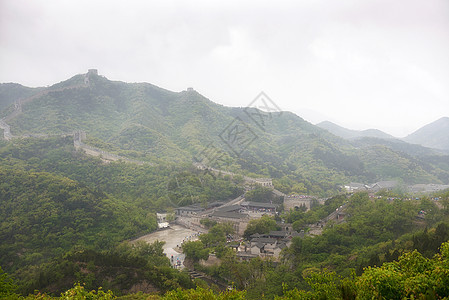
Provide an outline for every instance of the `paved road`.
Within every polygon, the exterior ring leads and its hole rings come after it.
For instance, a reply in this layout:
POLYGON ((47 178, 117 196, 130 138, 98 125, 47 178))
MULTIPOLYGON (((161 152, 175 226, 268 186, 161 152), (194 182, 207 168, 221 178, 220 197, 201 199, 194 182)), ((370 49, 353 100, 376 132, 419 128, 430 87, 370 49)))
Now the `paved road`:
POLYGON ((185 240, 197 240, 197 235, 196 237, 197 232, 179 225, 173 225, 168 229, 160 230, 141 237, 131 242, 135 242, 141 240, 151 243, 157 241, 165 241, 164 252, 169 259, 173 254, 173 264, 176 264, 178 259, 181 265, 180 269, 184 267, 183 263, 185 258, 185 255, 176 251, 175 248, 180 245, 185 240))

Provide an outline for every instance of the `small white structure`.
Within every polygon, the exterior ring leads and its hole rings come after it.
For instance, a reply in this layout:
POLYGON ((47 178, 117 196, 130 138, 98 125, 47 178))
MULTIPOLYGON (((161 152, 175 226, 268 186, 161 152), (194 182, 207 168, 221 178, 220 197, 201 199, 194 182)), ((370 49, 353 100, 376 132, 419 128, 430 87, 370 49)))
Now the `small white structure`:
POLYGON ((169 226, 169 222, 167 222, 167 214, 165 213, 156 213, 158 228, 158 229, 162 229, 170 227, 169 226))

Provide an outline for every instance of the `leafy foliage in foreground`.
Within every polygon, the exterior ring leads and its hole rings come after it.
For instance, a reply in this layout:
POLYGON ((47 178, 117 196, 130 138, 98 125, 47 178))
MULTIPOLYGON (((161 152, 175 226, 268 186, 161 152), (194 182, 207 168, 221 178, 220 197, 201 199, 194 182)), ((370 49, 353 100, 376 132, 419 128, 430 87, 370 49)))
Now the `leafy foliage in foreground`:
MULTIPOLYGON (((448 205, 439 210, 435 200, 424 199, 418 200, 395 199, 383 197, 378 199, 362 193, 354 195, 348 199, 343 195, 328 199, 325 204, 314 208, 310 212, 291 211, 284 216, 288 219, 304 221, 319 219, 321 215, 325 216, 341 207, 346 213, 345 221, 338 225, 331 221, 324 227, 321 235, 292 238, 292 245, 282 252, 280 262, 274 263, 268 260, 253 259, 249 262, 242 262, 232 253, 227 252, 222 259, 220 266, 204 267, 200 270, 214 277, 229 282, 234 282, 237 288, 247 290, 247 299, 259 299, 262 294, 268 299, 285 294, 281 284, 287 285, 288 289, 308 290, 312 289, 308 276, 326 268, 341 280, 351 278, 353 273, 360 275, 365 267, 376 266, 396 260, 403 254, 418 249, 429 259, 438 251, 438 246, 449 239, 449 229, 447 217, 449 214, 448 205), (417 218, 420 211, 427 211, 425 219, 417 218)), ((440 203, 445 203, 449 198, 447 193, 441 195, 440 203)), ((307 229, 305 222, 298 229, 307 229)))
MULTIPOLYGON (((40 278, 34 286, 45 286, 45 282, 57 282, 60 278, 50 274, 58 274, 57 269, 48 265, 38 266, 56 257, 62 257, 68 250, 76 253, 81 249, 98 252, 109 251, 121 242, 155 230, 156 226, 155 212, 181 204, 204 203, 214 200, 227 200, 234 198, 243 191, 238 179, 201 172, 191 166, 182 166, 165 165, 157 166, 128 164, 122 162, 104 163, 100 159, 88 157, 74 150, 71 138, 49 138, 47 139, 26 139, 5 143, 0 142, 0 241, 0 265, 22 281, 34 281, 40 278), (42 274, 32 270, 39 270, 42 274)), ((52 261, 70 274, 73 270, 64 264, 64 259, 60 262, 52 261)), ((78 276, 66 281, 64 288, 68 288, 78 276)), ((96 276, 100 278, 106 277, 100 273, 96 276)), ((138 277, 145 277, 143 271, 138 277)), ((96 282, 97 286, 107 286, 96 282)), ((167 276, 160 272, 161 277, 167 276)), ((94 280, 87 278, 87 282, 94 280)))
MULTIPOLYGON (((394 299, 447 299, 449 295, 449 242, 441 244, 441 252, 430 259, 423 257, 419 252, 415 251, 403 255, 396 261, 386 263, 380 267, 368 267, 361 276, 353 276, 349 278, 343 278, 330 271, 313 272, 303 275, 311 288, 310 290, 290 289, 284 284, 283 296, 276 296, 275 299, 394 299)), ((164 295, 150 295, 141 293, 127 296, 122 299, 209 299, 213 300, 232 299, 247 299, 247 292, 235 290, 217 293, 199 287, 195 289, 184 290, 180 289, 169 291, 164 295)), ((62 293, 60 297, 52 297, 45 295, 30 295, 25 299, 113 299, 117 297, 110 291, 104 292, 101 288, 98 292, 87 290, 78 284, 75 287, 62 293)), ((8 298, 17 300, 21 297, 10 292, 8 298)), ((265 299, 264 294, 259 294, 259 299, 265 299)))
POLYGON ((163 252, 163 242, 155 242, 151 244, 142 241, 131 245, 125 242, 110 250, 100 252, 88 249, 69 252, 41 266, 22 271, 21 274, 20 289, 22 293, 27 294, 36 290, 47 293, 58 294, 71 287, 74 282, 82 282, 87 290, 100 288, 109 289, 118 295, 127 294, 138 291, 147 292, 164 292, 181 288, 191 288, 195 286, 187 274, 171 268, 169 260, 163 252))
POLYGON ((117 200, 113 199, 98 191, 92 190, 70 179, 41 172, 30 172, 0 168, 0 238, 2 242, 0 246, 0 263, 4 266, 12 266, 8 269, 15 270, 21 267, 40 263, 55 255, 62 254, 75 246, 92 247, 98 249, 106 249, 123 240, 142 232, 154 230, 156 226, 155 218, 139 219, 131 216, 140 214, 136 209, 117 200))

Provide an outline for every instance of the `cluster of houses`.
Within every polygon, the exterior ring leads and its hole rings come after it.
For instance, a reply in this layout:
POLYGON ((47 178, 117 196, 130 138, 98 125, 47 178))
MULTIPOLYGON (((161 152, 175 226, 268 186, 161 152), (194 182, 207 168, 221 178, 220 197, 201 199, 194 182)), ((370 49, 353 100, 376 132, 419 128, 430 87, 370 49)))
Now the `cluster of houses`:
MULTIPOLYGON (((232 224, 236 233, 242 236, 251 218, 254 219, 266 214, 271 215, 276 214, 278 204, 257 202, 245 201, 241 198, 242 201, 236 201, 241 204, 225 205, 219 202, 211 204, 205 208, 197 204, 176 208, 176 216, 182 219, 188 220, 189 224, 198 227, 202 227, 201 220, 206 218, 221 223, 228 223, 232 224)), ((267 234, 255 234, 250 237, 249 241, 235 241, 228 245, 235 250, 238 257, 243 260, 250 259, 256 257, 270 257, 277 259, 282 250, 290 245, 292 238, 297 236, 301 237, 304 236, 304 232, 299 233, 293 230, 291 224, 278 224, 282 230, 276 231, 271 231, 267 234)))
MULTIPOLYGON (((194 204, 176 208, 175 213, 179 221, 194 227, 203 227, 201 220, 206 218, 221 223, 228 223, 233 225, 236 234, 242 236, 250 220, 259 218, 264 215, 276 215, 279 204, 272 203, 245 201, 244 196, 241 196, 227 204, 218 202, 210 203, 206 208, 198 204, 194 204)), ((271 231, 267 234, 258 234, 252 235, 248 241, 235 241, 228 245, 234 249, 238 257, 243 260, 258 257, 269 257, 278 258, 281 251, 290 245, 292 238, 297 236, 301 237, 304 236, 304 232, 299 233, 291 229, 291 224, 278 224, 282 229, 278 231, 271 231)), ((303 196, 286 197, 283 193, 273 189, 273 193, 277 196, 284 197, 284 205, 287 197, 290 205, 299 206, 304 205, 309 209, 312 202, 318 200, 314 198, 303 196)), ((257 185, 265 187, 273 188, 272 180, 269 178, 255 178, 243 177, 249 189, 257 185)), ((232 176, 236 174, 225 171, 214 169, 200 164, 196 164, 197 169, 207 170, 232 176)))
POLYGON ((414 194, 419 193, 427 194, 428 193, 432 193, 444 190, 449 189, 449 185, 435 184, 416 184, 408 187, 408 191, 414 194))
MULTIPOLYGON (((240 204, 229 205, 225 206, 223 203, 217 202, 210 204, 205 208, 198 204, 190 205, 176 208, 176 217, 188 217, 191 225, 201 227, 201 219, 207 218, 222 223, 231 223, 233 226, 236 233, 242 236, 250 219, 260 217, 263 215, 272 215, 276 214, 277 204, 268 203, 245 201, 241 201, 240 204)), ((242 197, 241 200, 245 200, 242 197)))
POLYGON ((299 233, 296 231, 292 231, 282 230, 280 231, 271 231, 267 234, 255 234, 250 237, 249 250, 245 245, 246 251, 237 252, 238 256, 243 259, 248 258, 259 256, 260 257, 269 257, 278 258, 281 251, 285 248, 290 246, 293 237, 304 237, 304 232, 299 233))
POLYGON ((372 193, 376 193, 382 190, 391 190, 395 188, 398 184, 398 182, 396 181, 381 181, 373 184, 354 183, 350 183, 350 184, 343 187, 347 193, 353 193, 357 192, 366 191, 372 193))
MULTIPOLYGON (((343 187, 347 193, 351 193, 363 191, 366 191, 370 193, 376 193, 382 190, 392 190, 400 184, 396 181, 381 181, 373 184, 351 183, 343 187)), ((449 189, 449 185, 435 184, 417 184, 411 185, 406 187, 407 191, 414 194, 419 193, 425 194, 430 193, 441 191, 447 189, 449 189)))

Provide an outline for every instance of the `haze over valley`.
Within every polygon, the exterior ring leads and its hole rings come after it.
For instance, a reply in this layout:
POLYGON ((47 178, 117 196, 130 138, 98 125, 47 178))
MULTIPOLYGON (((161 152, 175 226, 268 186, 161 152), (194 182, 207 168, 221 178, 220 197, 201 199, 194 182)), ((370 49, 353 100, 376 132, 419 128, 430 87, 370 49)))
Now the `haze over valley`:
POLYGON ((46 1, 0 0, 0 227, 0 299, 257 299, 446 299, 449 295, 449 108, 449 2, 444 0, 416 1, 284 1, 275 4, 261 1, 104 1, 46 1))

